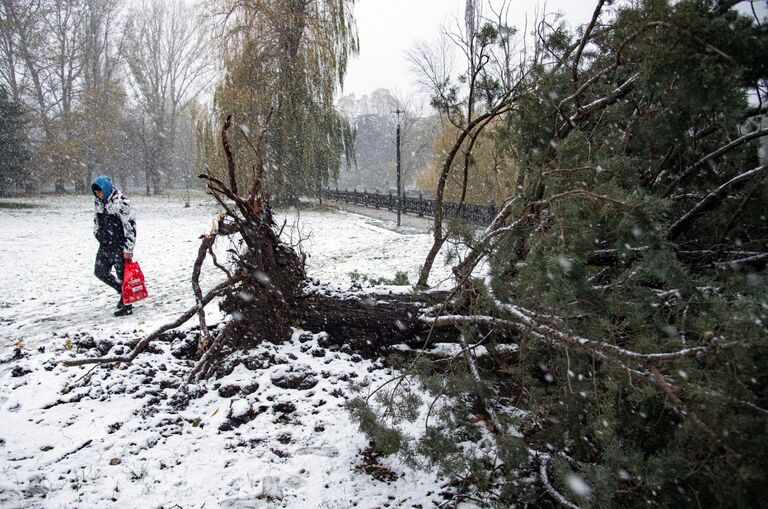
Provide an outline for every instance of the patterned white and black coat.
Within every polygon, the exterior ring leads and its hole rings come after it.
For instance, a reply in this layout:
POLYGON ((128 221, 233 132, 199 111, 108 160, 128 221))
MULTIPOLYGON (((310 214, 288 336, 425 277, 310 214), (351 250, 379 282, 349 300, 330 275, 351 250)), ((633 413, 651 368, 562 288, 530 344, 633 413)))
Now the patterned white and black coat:
POLYGON ((136 240, 136 224, 133 209, 128 200, 118 189, 114 188, 109 197, 105 202, 96 197, 94 201, 95 205, 94 228, 94 235, 103 248, 116 251, 121 250, 125 253, 132 253, 134 249, 136 240))

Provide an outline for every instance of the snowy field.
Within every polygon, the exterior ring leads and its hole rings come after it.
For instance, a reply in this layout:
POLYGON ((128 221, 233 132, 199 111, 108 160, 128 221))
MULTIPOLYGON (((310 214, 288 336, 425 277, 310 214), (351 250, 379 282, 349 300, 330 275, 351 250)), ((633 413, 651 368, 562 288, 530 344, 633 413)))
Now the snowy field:
MULTIPOLYGON (((284 345, 263 345, 251 355, 264 361, 260 370, 239 366, 230 376, 204 384, 188 405, 175 406, 173 395, 178 383, 193 363, 172 354, 179 349, 178 341, 157 344, 129 366, 68 368, 55 364, 55 359, 127 352, 131 344, 193 305, 190 276, 201 234, 209 231, 216 208, 201 195, 186 209, 180 199, 131 197, 137 213, 138 236, 135 256, 144 271, 151 296, 135 306, 135 315, 117 318, 112 315, 118 296, 92 275, 97 244, 92 233, 92 200, 85 196, 0 201, 0 507, 194 507, 257 508, 433 507, 441 502, 442 483, 433 472, 411 469, 390 458, 364 460, 362 452, 369 446, 342 406, 350 395, 349 382, 377 384, 392 376, 381 364, 321 348, 323 335, 295 333, 284 345), (279 388, 273 381, 293 372, 309 372, 316 386, 299 389, 279 388), (21 200, 30 208, 10 207, 21 200)), ((296 212, 278 215, 294 239, 302 238, 310 277, 348 287, 352 271, 374 278, 393 278, 401 270, 414 282, 432 238, 422 229, 394 228, 393 224, 345 212, 312 210, 296 212)), ((221 272, 206 265, 201 281, 204 292, 222 280, 221 272)), ((433 285, 448 279, 449 269, 439 260, 433 272, 433 285)), ((222 319, 214 302, 208 306, 209 323, 222 319)), ((218 245, 219 257, 226 258, 227 244, 218 245)))

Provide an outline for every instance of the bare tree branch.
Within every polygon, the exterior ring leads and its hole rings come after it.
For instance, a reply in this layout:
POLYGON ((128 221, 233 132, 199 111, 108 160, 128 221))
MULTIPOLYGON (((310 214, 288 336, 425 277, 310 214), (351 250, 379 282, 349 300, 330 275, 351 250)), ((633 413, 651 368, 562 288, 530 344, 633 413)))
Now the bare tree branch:
POLYGON ((625 96, 631 92, 634 86, 634 82, 639 78, 639 73, 635 73, 626 80, 622 84, 609 94, 590 103, 568 118, 558 130, 555 136, 555 140, 563 140, 578 123, 594 112, 605 108, 615 103, 621 98, 625 96))
POLYGON ((645 354, 633 351, 602 341, 596 341, 559 331, 549 326, 537 323, 534 319, 524 313, 516 306, 506 305, 502 308, 497 301, 497 307, 511 313, 517 320, 504 319, 485 315, 445 315, 434 318, 430 317, 422 317, 425 322, 439 326, 451 324, 464 326, 469 325, 480 325, 510 328, 525 333, 538 339, 553 341, 561 345, 574 346, 586 351, 601 354, 612 358, 638 362, 644 364, 657 364, 689 357, 695 357, 712 352, 718 347, 714 345, 688 348, 671 352, 645 354))
POLYGON ((192 281, 193 291, 196 297, 198 309, 197 312, 201 330, 201 337, 198 346, 199 350, 205 350, 211 342, 210 332, 207 326, 204 305, 202 304, 203 296, 199 281, 203 261, 207 253, 212 247, 216 239, 216 233, 213 231, 208 234, 203 236, 199 248, 197 257, 193 266, 192 281))
POLYGON ((606 0, 598 0, 598 2, 590 22, 585 29, 583 36, 578 46, 573 60, 572 69, 572 87, 574 92, 573 95, 577 109, 580 109, 579 98, 577 91, 579 79, 578 76, 578 69, 583 51, 590 38, 592 31, 596 24, 606 0))
POLYGON ((768 170, 768 163, 743 173, 733 178, 710 193, 690 210, 676 221, 668 230, 667 235, 667 240, 673 240, 681 233, 698 217, 705 212, 718 206, 729 191, 736 186, 762 174, 768 170))
POLYGON ((714 9, 712 10, 717 14, 723 14, 738 4, 746 0, 719 0, 714 9))
POLYGON ((515 90, 511 90, 503 96, 491 110, 477 117, 460 132, 451 150, 444 160, 436 193, 435 204, 434 229, 433 233, 434 237, 433 244, 422 267, 416 287, 420 289, 428 288, 427 282, 432 265, 437 254, 445 241, 442 229, 442 204, 448 175, 452 167, 452 163, 465 140, 469 136, 477 129, 481 129, 488 125, 486 121, 510 111, 519 96, 513 94, 515 90))
POLYGON ((580 509, 578 506, 570 502, 552 486, 549 480, 547 471, 548 469, 549 457, 545 454, 538 455, 540 464, 539 473, 539 477, 547 493, 560 505, 568 509, 580 509))
POLYGON ((669 197, 676 188, 680 185, 686 183, 696 170, 712 159, 719 157, 741 145, 755 139, 768 135, 768 128, 764 128, 753 131, 734 140, 720 148, 708 154, 697 161, 688 168, 674 181, 666 189, 663 194, 664 197, 669 197))
POLYGON ((768 253, 758 253, 750 256, 724 261, 714 263, 714 266, 720 268, 730 268, 739 267, 747 265, 758 264, 768 262, 768 253))
POLYGON ((188 375, 185 383, 192 383, 198 376, 201 378, 205 377, 213 359, 219 351, 227 338, 229 338, 232 332, 232 322, 228 322, 217 335, 215 339, 188 375))
POLYGON ((226 156, 227 162, 229 180, 230 186, 229 188, 234 196, 239 196, 236 178, 236 165, 229 141, 226 132, 232 125, 232 120, 233 114, 228 114, 221 130, 221 136, 223 148, 226 156))
MULTIPOLYGON (((178 327, 184 323, 197 313, 199 305, 196 305, 186 311, 174 321, 168 324, 161 326, 145 338, 140 341, 128 355, 122 356, 92 358, 74 359, 64 359, 57 361, 64 366, 77 366, 91 364, 124 363, 130 363, 153 341, 159 337, 163 333, 178 327)), ((223 293, 232 285, 245 279, 248 276, 244 274, 239 274, 232 278, 221 283, 208 292, 202 299, 202 304, 206 305, 212 300, 223 293)))

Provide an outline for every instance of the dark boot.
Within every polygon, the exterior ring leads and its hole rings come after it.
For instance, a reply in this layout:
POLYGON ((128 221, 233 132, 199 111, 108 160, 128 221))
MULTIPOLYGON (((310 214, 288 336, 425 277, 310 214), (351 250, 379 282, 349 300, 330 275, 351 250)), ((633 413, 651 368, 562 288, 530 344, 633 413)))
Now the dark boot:
POLYGON ((121 296, 117 304, 117 309, 119 310, 124 308, 125 306, 125 304, 123 302, 122 296, 121 296))
POLYGON ((133 306, 131 305, 124 305, 123 307, 114 312, 114 316, 124 316, 131 315, 133 310, 133 306))

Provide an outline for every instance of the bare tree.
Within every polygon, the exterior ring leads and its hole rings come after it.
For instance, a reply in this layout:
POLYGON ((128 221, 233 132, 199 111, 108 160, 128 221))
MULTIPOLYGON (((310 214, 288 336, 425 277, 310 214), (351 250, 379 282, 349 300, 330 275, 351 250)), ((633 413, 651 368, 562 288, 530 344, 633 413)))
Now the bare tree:
POLYGON ((432 104, 458 131, 458 136, 443 162, 436 191, 433 236, 433 244, 422 267, 416 287, 425 290, 431 268, 438 253, 450 235, 443 227, 443 204, 447 180, 457 158, 460 157, 463 173, 462 190, 458 210, 465 200, 472 161, 471 153, 480 134, 491 121, 511 111, 522 92, 523 79, 525 75, 525 65, 513 71, 509 64, 509 42, 510 32, 501 15, 495 20, 484 17, 481 7, 473 0, 466 3, 464 24, 457 23, 457 28, 453 32, 446 30, 444 34, 463 55, 464 69, 458 82, 452 79, 451 52, 444 42, 436 46, 419 45, 410 54, 412 66, 422 74, 422 82, 430 88, 432 95, 432 104), (507 44, 497 44, 501 35, 507 44))
POLYGON ((28 77, 25 71, 25 61, 21 45, 23 40, 29 39, 28 34, 31 30, 34 19, 33 14, 33 5, 25 6, 15 0, 1 0, 0 6, 0 78, 6 86, 12 97, 17 102, 22 102, 27 87, 28 77))
POLYGON ((119 113, 124 93, 119 74, 120 62, 117 52, 122 42, 115 36, 120 4, 117 0, 39 0, 35 1, 1 0, 0 5, 0 78, 16 100, 23 102, 32 113, 36 166, 63 191, 65 183, 89 181, 99 161, 102 171, 107 172, 110 166, 109 155, 115 153, 114 147, 105 142, 117 139, 113 129, 119 125, 119 113))
POLYGON ((82 62, 82 80, 79 102, 80 115, 78 128, 81 134, 82 154, 85 170, 82 187, 86 189, 94 174, 105 173, 114 174, 118 170, 123 171, 118 156, 119 139, 127 133, 127 121, 125 113, 125 91, 122 79, 120 54, 125 38, 123 33, 117 34, 119 19, 119 2, 115 0, 85 0, 83 4, 81 56, 82 62))
POLYGON ((1 75, 14 97, 24 102, 34 113, 35 126, 42 134, 42 139, 38 138, 37 166, 46 171, 59 190, 63 190, 65 182, 77 179, 81 171, 73 113, 78 105, 82 88, 82 79, 85 65, 84 54, 85 21, 90 4, 73 0, 40 0, 29 2, 14 0, 2 0, 1 6, 3 22, 0 26, 0 45, 2 49, 1 75))
POLYGON ((131 86, 145 113, 150 122, 151 131, 149 140, 151 165, 147 167, 147 178, 152 180, 157 193, 161 172, 174 171, 175 163, 173 156, 179 115, 213 79, 214 64, 209 51, 205 26, 190 7, 182 1, 144 0, 131 11, 126 29, 127 35, 124 56, 129 68, 131 86))
MULTIPOLYGON (((0 16, 2 31, 2 63, 0 74, 15 99, 30 106, 34 103, 41 107, 39 112, 43 113, 47 110, 46 103, 46 95, 40 70, 40 47, 43 41, 42 34, 42 20, 45 13, 42 2, 33 2, 27 3, 16 0, 2 0, 0 4, 2 11, 0 16)), ((47 116, 43 115, 41 119, 47 120, 47 116)), ((47 127, 47 122, 43 122, 43 126, 47 127)))

